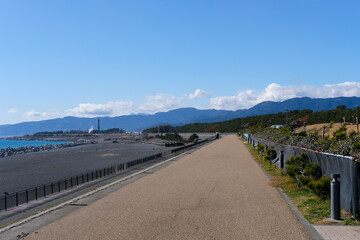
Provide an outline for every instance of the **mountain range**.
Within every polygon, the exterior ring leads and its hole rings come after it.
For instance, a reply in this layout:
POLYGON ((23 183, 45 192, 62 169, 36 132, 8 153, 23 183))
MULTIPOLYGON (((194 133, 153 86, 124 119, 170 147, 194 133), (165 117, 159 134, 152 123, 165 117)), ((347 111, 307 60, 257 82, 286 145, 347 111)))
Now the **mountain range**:
POLYGON ((92 128, 97 129, 97 123, 99 118, 101 129, 117 128, 121 128, 129 132, 140 132, 144 129, 161 125, 169 125, 178 126, 191 123, 217 122, 229 120, 242 117, 283 112, 287 110, 297 110, 310 109, 314 111, 319 111, 335 109, 338 105, 344 105, 348 108, 354 108, 360 106, 360 97, 318 98, 313 98, 303 97, 301 98, 293 98, 280 102, 266 101, 258 104, 251 108, 233 111, 225 110, 201 110, 193 108, 181 108, 165 112, 161 112, 150 115, 141 114, 112 117, 83 118, 73 117, 67 117, 55 119, 31 122, 25 122, 16 124, 0 125, 0 136, 18 136, 45 131, 55 131, 86 130, 92 128))

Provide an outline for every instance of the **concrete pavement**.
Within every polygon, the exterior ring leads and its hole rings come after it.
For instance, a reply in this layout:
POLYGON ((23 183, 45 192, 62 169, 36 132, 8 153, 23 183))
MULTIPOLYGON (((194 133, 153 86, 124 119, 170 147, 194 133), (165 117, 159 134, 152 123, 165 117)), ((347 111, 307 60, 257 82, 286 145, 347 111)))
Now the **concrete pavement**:
POLYGON ((360 226, 344 226, 324 225, 314 225, 314 227, 320 234, 324 239, 325 240, 359 240, 360 238, 360 226))

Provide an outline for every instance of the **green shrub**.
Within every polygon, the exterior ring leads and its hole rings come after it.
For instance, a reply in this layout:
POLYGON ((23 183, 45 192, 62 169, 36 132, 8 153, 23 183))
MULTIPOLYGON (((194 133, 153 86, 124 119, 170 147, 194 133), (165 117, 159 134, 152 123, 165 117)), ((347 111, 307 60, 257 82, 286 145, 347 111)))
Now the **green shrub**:
POLYGON ((357 132, 353 130, 351 130, 349 134, 349 138, 353 139, 354 138, 357 136, 357 132))
POLYGON ((333 133, 333 136, 335 140, 345 140, 346 138, 346 131, 347 129, 345 125, 341 127, 333 133))
POLYGON ((257 150, 259 153, 263 153, 265 149, 265 146, 259 143, 257 146, 257 150))
POLYGON ((189 137, 188 142, 194 142, 198 140, 199 136, 196 134, 194 133, 189 137))
POLYGON ((317 195, 321 198, 324 199, 329 198, 330 194, 330 184, 332 180, 332 179, 327 177, 323 177, 317 180, 312 180, 308 185, 309 188, 317 195))
POLYGON ((291 156, 286 162, 287 165, 295 165, 303 169, 310 164, 310 162, 307 154, 305 153, 301 153, 300 155, 296 156, 291 156))
POLYGON ((306 132, 307 131, 302 131, 300 132, 295 135, 304 137, 308 136, 306 132))
POLYGON ((297 175, 301 175, 301 168, 299 166, 293 165, 288 165, 287 169, 286 174, 293 178, 296 178, 297 175))
POLYGON ((297 181, 298 185, 298 187, 302 186, 306 186, 312 183, 312 187, 308 187, 312 190, 312 189, 316 189, 316 191, 321 192, 320 188, 317 181, 321 181, 321 177, 322 175, 320 166, 318 164, 310 162, 307 153, 303 153, 297 156, 293 156, 287 160, 287 169, 286 174, 293 178, 297 181))
POLYGON ((311 164, 305 167, 305 169, 304 169, 307 174, 311 177, 316 180, 320 178, 321 178, 322 174, 321 169, 319 165, 315 163, 311 163, 311 164))
POLYGON ((266 150, 265 153, 265 157, 264 155, 265 160, 269 160, 268 161, 275 159, 277 157, 277 153, 274 148, 273 145, 272 147, 266 150))
POLYGON ((312 180, 312 178, 308 176, 299 176, 298 178, 301 185, 305 186, 309 184, 312 180))
POLYGON ((355 142, 353 148, 354 150, 359 151, 360 151, 360 142, 355 142))

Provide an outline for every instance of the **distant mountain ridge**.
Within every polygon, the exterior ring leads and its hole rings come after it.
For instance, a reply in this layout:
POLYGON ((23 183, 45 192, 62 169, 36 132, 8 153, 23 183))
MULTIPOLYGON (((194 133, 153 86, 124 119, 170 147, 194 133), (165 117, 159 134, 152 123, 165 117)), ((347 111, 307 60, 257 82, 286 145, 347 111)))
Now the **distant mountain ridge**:
POLYGON ((318 98, 313 98, 304 97, 289 99, 282 102, 276 102, 268 101, 260 103, 251 108, 234 111, 208 109, 210 110, 200 110, 193 108, 181 108, 165 112, 160 112, 152 115, 142 114, 113 117, 85 118, 69 117, 33 122, 27 122, 9 125, 0 125, 0 136, 17 136, 29 134, 33 134, 37 132, 48 131, 55 131, 86 130, 92 127, 97 128, 97 119, 100 119, 101 129, 120 128, 130 132, 140 132, 144 129, 167 124, 177 126, 186 124, 199 122, 199 123, 224 121, 242 117, 283 112, 287 109, 290 110, 296 110, 310 109, 314 111, 330 110, 335 108, 340 105, 344 105, 350 108, 354 108, 360 106, 360 97, 349 97, 327 98, 322 99, 318 98))

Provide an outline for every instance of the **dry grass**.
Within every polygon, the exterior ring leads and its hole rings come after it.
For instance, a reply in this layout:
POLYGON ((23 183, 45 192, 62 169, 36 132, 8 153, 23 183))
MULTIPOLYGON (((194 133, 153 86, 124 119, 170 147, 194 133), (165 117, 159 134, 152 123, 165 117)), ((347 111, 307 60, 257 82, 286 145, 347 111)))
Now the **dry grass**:
MULTIPOLYGON (((341 124, 339 123, 333 123, 330 129, 330 123, 321 123, 319 124, 315 124, 307 126, 306 125, 306 129, 307 133, 317 133, 318 135, 322 135, 322 129, 324 125, 325 127, 325 136, 333 137, 333 133, 341 127, 341 124)), ((357 128, 356 124, 354 124, 346 123, 347 133, 348 134, 352 131, 353 131, 357 132, 357 128)), ((303 131, 303 128, 299 128, 294 132, 298 133, 303 131)))

